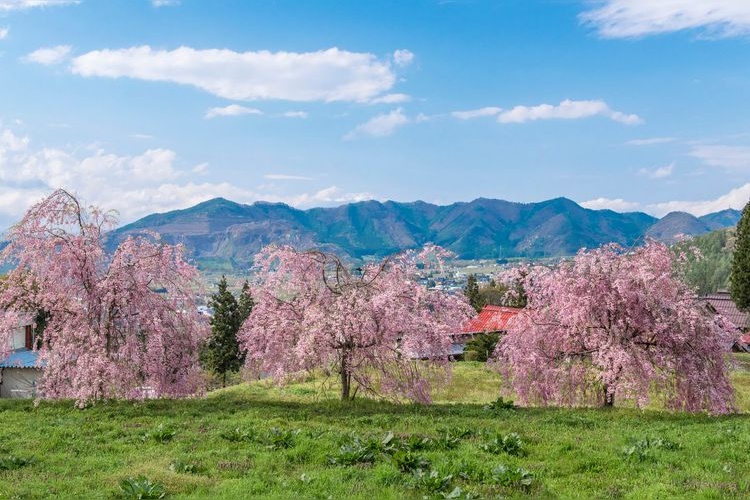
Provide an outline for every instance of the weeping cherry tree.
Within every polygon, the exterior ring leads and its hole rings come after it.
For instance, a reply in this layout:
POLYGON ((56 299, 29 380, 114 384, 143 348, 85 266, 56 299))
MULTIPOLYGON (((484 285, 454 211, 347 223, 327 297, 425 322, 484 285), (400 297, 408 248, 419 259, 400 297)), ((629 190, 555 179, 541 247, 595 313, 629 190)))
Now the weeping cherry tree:
POLYGON ((612 406, 617 401, 643 406, 657 395, 669 409, 693 412, 727 413, 733 410, 733 389, 728 379, 724 356, 733 340, 728 323, 720 317, 711 314, 681 278, 679 264, 667 246, 653 241, 639 248, 627 250, 613 244, 596 250, 579 252, 576 257, 553 268, 537 266, 516 271, 515 280, 520 278, 529 302, 525 311, 517 316, 498 345, 495 354, 497 365, 505 374, 511 390, 522 404, 587 405, 612 406))
POLYGON ((22 317, 45 311, 46 325, 38 345, 40 363, 44 366, 39 393, 45 398, 73 398, 80 405, 106 398, 140 398, 150 395, 177 397, 195 393, 199 388, 198 347, 208 330, 194 307, 193 300, 198 275, 196 269, 185 261, 182 247, 162 244, 153 237, 129 237, 110 254, 105 251, 105 233, 117 223, 114 215, 94 207, 84 208, 75 196, 59 188, 45 199, 31 207, 20 222, 8 231, 9 243, 2 253, 2 260, 15 266, 0 287, 0 346, 7 346, 10 334, 22 317))
POLYGON ((261 251, 255 258, 260 280, 254 289, 255 307, 239 333, 241 344, 247 352, 247 367, 282 381, 293 375, 317 368, 336 373, 340 379, 342 400, 352 399, 360 389, 376 396, 408 399, 425 403, 430 401, 430 380, 434 374, 447 375, 451 341, 450 334, 460 331, 461 324, 474 312, 463 296, 427 289, 417 282, 417 269, 440 263, 445 254, 441 249, 430 247, 420 253, 413 252, 377 263, 370 263, 352 270, 334 255, 316 251, 299 252, 289 247, 271 246, 261 251))

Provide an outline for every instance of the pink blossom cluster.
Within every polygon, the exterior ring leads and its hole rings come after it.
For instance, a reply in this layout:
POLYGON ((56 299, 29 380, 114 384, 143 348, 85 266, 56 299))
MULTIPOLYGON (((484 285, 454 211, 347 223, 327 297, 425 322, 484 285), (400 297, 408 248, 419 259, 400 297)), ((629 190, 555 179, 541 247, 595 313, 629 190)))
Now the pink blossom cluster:
MULTIPOLYGON (((255 258, 260 280, 254 290, 255 307, 239 333, 241 345, 247 352, 247 368, 282 381, 299 373, 317 368, 333 371, 339 375, 344 399, 353 397, 357 388, 379 396, 408 399, 426 403, 430 401, 430 377, 437 374, 446 375, 451 342, 450 334, 457 332, 473 311, 463 297, 426 289, 416 282, 416 265, 427 257, 424 253, 414 253, 352 269, 334 256, 320 252, 299 252, 289 247, 272 246, 264 249, 255 258)), ((437 263, 442 257, 442 251, 429 259, 437 263)))
POLYGON ((657 397, 667 408, 692 412, 726 413, 733 411, 733 389, 728 379, 724 356, 733 340, 728 322, 710 313, 680 277, 674 254, 663 244, 651 241, 639 248, 627 250, 613 244, 596 250, 579 252, 575 258, 552 268, 538 266, 524 269, 512 278, 521 280, 529 301, 526 310, 515 318, 495 351, 497 365, 504 373, 511 389, 522 404, 557 405, 608 405, 623 401, 642 407, 657 397))
POLYGON ((17 264, 0 288, 0 345, 6 345, 7 327, 19 315, 46 311, 50 316, 39 345, 39 358, 44 367, 39 393, 45 398, 73 398, 79 405, 105 398, 141 398, 147 395, 183 396, 195 393, 200 387, 197 356, 199 344, 207 333, 207 326, 196 311, 193 300, 198 271, 185 261, 182 247, 163 244, 146 237, 128 238, 109 256, 104 247, 106 232, 116 223, 113 215, 94 208, 84 209, 75 197, 63 190, 57 190, 47 198, 33 206, 9 234, 10 243, 3 252, 2 260, 17 264))

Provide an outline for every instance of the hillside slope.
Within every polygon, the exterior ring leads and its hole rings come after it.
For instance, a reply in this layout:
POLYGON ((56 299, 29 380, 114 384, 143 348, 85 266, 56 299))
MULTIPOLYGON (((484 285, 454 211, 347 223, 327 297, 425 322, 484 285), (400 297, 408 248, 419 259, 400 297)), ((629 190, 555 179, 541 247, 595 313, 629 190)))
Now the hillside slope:
POLYGON ((240 204, 221 198, 216 198, 186 209, 151 215, 116 230, 111 234, 111 244, 115 244, 127 236, 145 231, 158 232, 166 242, 184 244, 198 261, 217 260, 228 262, 234 267, 245 267, 256 252, 269 243, 290 244, 301 248, 320 247, 356 258, 379 257, 430 242, 446 247, 465 259, 519 257, 550 257, 573 254, 581 247, 591 248, 611 242, 630 246, 646 236, 672 242, 678 234, 692 235, 706 233, 716 227, 736 223, 733 212, 726 211, 699 218, 683 213, 673 213, 660 220, 644 213, 619 213, 608 210, 589 210, 566 198, 558 198, 537 203, 518 203, 485 198, 442 206, 419 201, 410 203, 367 201, 330 208, 296 209, 285 204, 260 202, 249 205, 240 204))

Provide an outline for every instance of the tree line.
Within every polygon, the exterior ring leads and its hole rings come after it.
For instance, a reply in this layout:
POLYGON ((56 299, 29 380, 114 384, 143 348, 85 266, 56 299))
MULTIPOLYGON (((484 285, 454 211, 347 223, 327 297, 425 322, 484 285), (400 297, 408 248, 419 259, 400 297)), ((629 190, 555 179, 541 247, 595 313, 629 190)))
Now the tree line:
MULTIPOLYGON (((183 247, 161 242, 155 234, 128 238, 110 254, 105 251, 106 230, 115 224, 114 216, 95 207, 85 207, 71 194, 61 189, 32 207, 12 230, 1 258, 16 265, 0 287, 0 351, 16 326, 43 311, 44 331, 36 348, 45 367, 39 389, 43 398, 75 400, 82 405, 109 398, 140 399, 149 394, 174 398, 201 392, 200 362, 222 377, 241 368, 283 383, 314 369, 338 381, 344 401, 364 392, 373 397, 429 403, 431 388, 449 375, 452 337, 486 303, 525 307, 493 348, 484 348, 504 373, 505 389, 527 405, 612 405, 623 401, 643 407, 655 396, 672 409, 725 413, 733 410, 733 394, 724 359, 733 328, 700 306, 679 268, 687 257, 655 241, 633 250, 611 245, 581 253, 554 266, 532 265, 510 269, 482 288, 471 277, 463 295, 428 289, 418 283, 425 270, 442 271, 448 253, 434 246, 354 267, 327 253, 271 245, 255 256, 253 278, 235 298, 223 277, 209 303, 215 314, 209 322, 198 314, 193 298, 200 287, 197 270, 185 259, 183 247)), ((748 213, 744 213, 737 234, 732 290, 743 308, 742 294, 750 276, 750 253, 748 213)))

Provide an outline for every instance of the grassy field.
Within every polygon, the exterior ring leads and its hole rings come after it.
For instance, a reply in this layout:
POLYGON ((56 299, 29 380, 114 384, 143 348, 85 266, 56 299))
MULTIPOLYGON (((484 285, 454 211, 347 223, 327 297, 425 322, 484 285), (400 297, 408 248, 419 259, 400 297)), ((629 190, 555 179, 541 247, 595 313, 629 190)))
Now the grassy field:
POLYGON ((740 357, 733 379, 743 414, 717 418, 621 408, 611 410, 511 409, 487 405, 496 399, 499 377, 481 364, 457 363, 452 382, 439 391, 437 404, 428 407, 363 400, 343 404, 335 400, 335 387, 321 391, 319 379, 278 389, 260 381, 213 392, 204 398, 179 401, 157 400, 141 403, 109 403, 78 411, 69 403, 44 403, 35 408, 32 402, 0 400, 0 498, 42 498, 46 497, 107 498, 123 497, 121 481, 142 476, 163 487, 169 498, 457 498, 531 497, 552 498, 750 498, 750 357, 740 357))

